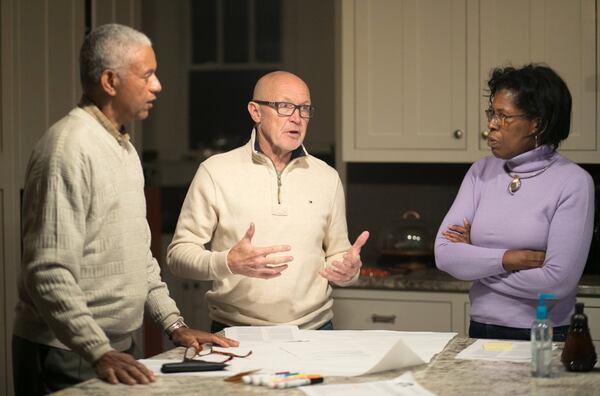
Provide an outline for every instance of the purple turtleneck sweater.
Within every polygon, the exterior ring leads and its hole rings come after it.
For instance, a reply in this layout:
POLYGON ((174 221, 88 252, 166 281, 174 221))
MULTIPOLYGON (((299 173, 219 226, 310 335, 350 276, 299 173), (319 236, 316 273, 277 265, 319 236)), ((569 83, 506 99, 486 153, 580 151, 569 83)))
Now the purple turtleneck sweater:
POLYGON ((506 161, 491 156, 475 162, 466 174, 454 203, 440 226, 435 243, 436 267, 459 279, 475 281, 470 291, 471 319, 482 323, 519 328, 529 328, 535 318, 535 311, 540 293, 553 293, 556 299, 547 301, 549 319, 554 326, 567 325, 574 309, 577 285, 583 271, 591 243, 594 209, 594 191, 592 177, 584 170, 547 146, 542 146, 506 161), (502 266, 503 253, 510 249, 524 249, 546 251, 544 267, 507 273, 502 266), (471 244, 453 243, 440 234, 451 225, 461 225, 466 218, 471 224, 471 244), (505 163, 512 173, 524 177, 534 175, 548 165, 546 170, 534 177, 521 179, 521 188, 511 196, 507 188, 512 178, 504 168, 505 163))

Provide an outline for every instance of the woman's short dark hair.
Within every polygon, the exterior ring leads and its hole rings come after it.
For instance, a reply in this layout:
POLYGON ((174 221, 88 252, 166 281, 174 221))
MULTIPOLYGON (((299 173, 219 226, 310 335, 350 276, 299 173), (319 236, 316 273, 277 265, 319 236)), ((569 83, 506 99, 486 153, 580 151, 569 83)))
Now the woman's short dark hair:
POLYGON ((555 149, 559 146, 560 142, 568 137, 570 130, 572 99, 568 88, 562 78, 553 70, 549 67, 537 64, 529 64, 518 69, 513 67, 497 68, 493 69, 488 84, 490 92, 490 103, 497 92, 503 90, 510 90, 515 96, 515 105, 532 119, 539 118, 540 122, 538 140, 540 144, 549 144, 555 149))

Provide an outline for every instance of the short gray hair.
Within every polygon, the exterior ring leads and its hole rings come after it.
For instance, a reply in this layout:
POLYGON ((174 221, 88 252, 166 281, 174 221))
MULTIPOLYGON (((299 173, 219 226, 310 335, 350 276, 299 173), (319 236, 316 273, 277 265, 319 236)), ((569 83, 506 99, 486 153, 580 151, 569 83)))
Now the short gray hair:
POLYGON ((106 24, 98 27, 85 37, 84 41, 81 48, 79 60, 80 66, 80 76, 82 87, 84 92, 89 92, 99 85, 100 77, 104 70, 111 69, 116 71, 131 64, 131 56, 135 49, 142 47, 152 47, 151 40, 144 34, 130 27, 118 24, 106 24))

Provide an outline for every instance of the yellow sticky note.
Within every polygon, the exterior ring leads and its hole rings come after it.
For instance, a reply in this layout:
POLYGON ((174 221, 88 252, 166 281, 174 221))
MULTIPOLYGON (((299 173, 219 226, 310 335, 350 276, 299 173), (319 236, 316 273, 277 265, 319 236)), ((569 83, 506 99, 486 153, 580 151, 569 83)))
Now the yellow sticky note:
POLYGON ((487 342, 482 345, 484 346, 483 347, 484 351, 493 352, 508 351, 512 350, 512 343, 508 342, 487 342))

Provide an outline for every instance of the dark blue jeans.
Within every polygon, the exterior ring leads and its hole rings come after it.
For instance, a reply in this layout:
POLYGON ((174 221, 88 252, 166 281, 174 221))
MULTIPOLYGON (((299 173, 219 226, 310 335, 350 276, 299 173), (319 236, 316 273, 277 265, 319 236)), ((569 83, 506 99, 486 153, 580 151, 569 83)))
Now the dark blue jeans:
MULTIPOLYGON (((225 328, 231 326, 216 321, 212 321, 211 326, 211 332, 215 333, 221 331, 225 328)), ((316 330, 333 330, 333 324, 331 320, 325 323, 316 330)))
MULTIPOLYGON (((528 328, 515 328, 481 323, 471 320, 469 328, 469 337, 473 338, 494 339, 530 340, 531 336, 531 330, 528 328)), ((565 342, 569 326, 564 326, 553 327, 553 341, 558 342, 565 342)))

